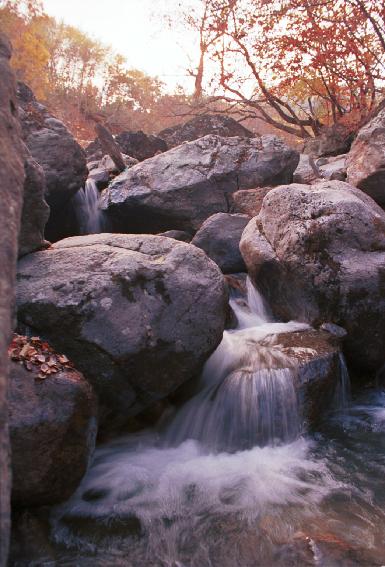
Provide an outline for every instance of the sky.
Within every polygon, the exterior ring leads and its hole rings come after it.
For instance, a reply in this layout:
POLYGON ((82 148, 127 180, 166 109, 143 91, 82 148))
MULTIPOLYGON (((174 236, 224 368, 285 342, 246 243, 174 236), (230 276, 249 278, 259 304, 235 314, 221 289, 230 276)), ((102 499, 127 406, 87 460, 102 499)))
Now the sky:
POLYGON ((186 69, 189 64, 188 52, 192 54, 197 51, 196 39, 192 33, 183 33, 175 27, 170 30, 165 24, 160 15, 165 12, 174 12, 181 0, 43 0, 46 12, 58 20, 77 27, 92 37, 112 46, 116 52, 120 53, 126 57, 129 67, 140 69, 150 75, 157 76, 166 83, 167 90, 172 91, 179 84, 189 91, 192 87, 192 80, 186 76, 186 69))

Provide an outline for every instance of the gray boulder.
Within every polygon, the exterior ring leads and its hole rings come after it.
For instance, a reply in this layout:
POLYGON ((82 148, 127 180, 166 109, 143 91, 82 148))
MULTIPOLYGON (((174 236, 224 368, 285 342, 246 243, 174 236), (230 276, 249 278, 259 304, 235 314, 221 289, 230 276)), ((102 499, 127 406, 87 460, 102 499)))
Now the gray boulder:
POLYGON ((243 137, 252 138, 256 135, 231 117, 223 115, 206 115, 197 116, 185 123, 176 125, 163 130, 159 133, 159 137, 165 140, 169 149, 181 144, 186 141, 192 141, 203 137, 207 135, 217 135, 223 137, 243 137))
POLYGON ((18 83, 18 95, 19 113, 22 125, 23 138, 33 158, 40 164, 44 171, 46 183, 46 189, 45 198, 51 210, 51 214, 47 228, 47 237, 51 240, 57 240, 60 236, 63 212, 65 207, 73 196, 84 184, 87 174, 85 154, 80 146, 62 122, 52 116, 44 106, 37 102, 31 90, 23 83, 18 83))
POLYGON ((384 364, 385 320, 382 314, 385 308, 385 288, 383 284, 383 276, 385 268, 385 214, 376 203, 361 191, 343 182, 335 181, 327 181, 311 186, 295 184, 276 188, 268 193, 263 202, 260 214, 250 221, 243 234, 240 248, 249 272, 254 280, 264 293, 277 317, 284 320, 295 319, 319 325, 325 322, 335 323, 346 329, 346 352, 351 362, 359 369, 376 371, 384 364))
POLYGON ((227 296, 223 277, 218 267, 200 250, 194 246, 165 237, 101 234, 70 238, 57 243, 51 249, 26 256, 19 262, 17 297, 19 320, 48 338, 59 352, 65 352, 95 387, 104 408, 126 418, 137 413, 156 400, 163 398, 185 381, 199 372, 205 360, 221 340, 227 307, 227 296))
POLYGON ((224 138, 211 135, 192 142, 188 142, 131 168, 119 175, 102 194, 101 206, 107 213, 114 230, 118 232, 160 232, 173 229, 188 231, 196 231, 208 217, 218 212, 229 212, 231 194, 240 189, 290 182, 299 158, 296 151, 286 146, 284 142, 273 136, 264 136, 260 138, 224 138))
POLYGON ((25 172, 24 195, 19 238, 19 257, 50 245, 44 238, 44 231, 49 215, 49 208, 44 198, 45 188, 45 176, 42 167, 30 156, 29 151, 25 148, 26 155, 24 165, 25 172))
POLYGON ((217 213, 205 221, 192 240, 192 244, 204 250, 209 257, 219 266, 223 273, 233 273, 245 271, 245 265, 239 249, 239 245, 243 231, 250 220, 249 216, 241 214, 217 213))
POLYGON ((10 433, 12 456, 12 473, 13 479, 12 500, 16 505, 30 506, 51 504, 65 500, 75 491, 86 471, 94 449, 96 433, 96 400, 91 387, 81 374, 74 370, 63 370, 42 380, 37 379, 37 372, 27 370, 17 362, 11 362, 9 405, 10 433))
POLYGON ((383 108, 360 130, 355 140, 347 157, 347 181, 359 188, 371 197, 383 208, 385 208, 385 108, 383 108))
POLYGON ((13 321, 13 311, 15 280, 15 270, 17 257, 19 224, 22 205, 24 177, 24 154, 21 138, 21 129, 17 117, 17 105, 15 79, 9 63, 11 56, 11 46, 6 36, 0 33, 0 175, 0 236, 1 240, 0 253, 0 409, 0 567, 6 566, 7 562, 10 522, 10 491, 9 442, 7 416, 7 388, 9 370, 7 349, 10 339, 13 321))

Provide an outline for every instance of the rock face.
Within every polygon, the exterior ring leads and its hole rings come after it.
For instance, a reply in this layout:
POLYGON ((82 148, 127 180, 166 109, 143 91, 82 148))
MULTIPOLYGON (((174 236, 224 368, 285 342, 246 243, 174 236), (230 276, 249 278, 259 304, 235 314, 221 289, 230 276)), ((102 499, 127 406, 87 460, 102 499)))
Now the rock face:
POLYGON ((249 272, 268 300, 276 316, 284 320, 295 319, 309 322, 316 325, 326 322, 338 324, 347 330, 346 353, 353 364, 359 369, 378 370, 384 363, 385 322, 382 315, 385 305, 384 271, 385 267, 385 214, 372 200, 359 190, 343 182, 327 181, 311 186, 294 184, 273 189, 265 198, 259 215, 250 221, 243 234, 240 248, 249 272))
POLYGON ((148 135, 141 131, 133 132, 126 131, 119 134, 115 138, 123 153, 136 159, 142 161, 152 157, 158 153, 166 152, 168 148, 166 142, 160 137, 152 135, 148 135))
POLYGON ((192 240, 192 244, 204 250, 209 257, 219 266, 223 273, 233 273, 245 271, 245 265, 239 249, 239 245, 243 231, 250 220, 250 216, 239 214, 217 213, 205 221, 192 240))
POLYGON ((48 250, 25 256, 19 263, 17 299, 19 319, 50 340, 56 349, 67 354, 95 387, 104 406, 125 417, 133 415, 154 401, 166 396, 182 383, 199 372, 204 361, 221 340, 227 307, 227 295, 223 278, 219 268, 200 250, 193 246, 166 237, 100 234, 91 236, 69 238, 58 243, 48 250))
POLYGON ((222 115, 203 115, 195 117, 189 121, 163 130, 159 133, 159 137, 165 140, 169 148, 177 146, 181 144, 185 141, 192 141, 212 134, 224 137, 245 137, 250 138, 255 137, 254 133, 247 129, 234 119, 230 117, 222 115))
POLYGON ((18 102, 24 140, 32 156, 42 167, 45 175, 46 185, 46 200, 51 209, 51 216, 46 230, 47 238, 55 240, 62 236, 59 229, 65 207, 72 197, 84 184, 87 174, 85 155, 82 149, 62 122, 51 115, 44 106, 37 102, 31 90, 24 83, 18 83, 18 102))
POLYGON ((358 187, 372 198, 383 208, 385 208, 385 108, 384 108, 361 129, 358 134, 347 157, 347 176, 348 182, 358 187))
POLYGON ((195 232, 209 216, 216 213, 229 211, 231 194, 240 189, 290 182, 299 159, 296 151, 289 148, 279 139, 273 136, 264 136, 260 138, 224 138, 216 136, 207 136, 198 140, 186 143, 133 167, 119 175, 103 193, 100 207, 106 211, 114 230, 118 232, 160 232, 173 229, 195 232))
POLYGON ((301 154, 299 163, 297 168, 294 173, 293 180, 294 183, 311 184, 315 182, 320 179, 321 173, 316 164, 312 156, 305 154, 301 154))
POLYGON ((1 198, 0 203, 0 232, 1 236, 0 259, 1 270, 0 275, 0 567, 6 566, 7 561, 10 519, 10 491, 9 446, 7 415, 7 399, 8 363, 7 349, 11 334, 15 276, 15 268, 17 256, 19 226, 23 195, 24 173, 24 154, 21 138, 21 131, 17 116, 16 88, 13 74, 9 65, 9 60, 11 56, 11 47, 6 37, 0 33, 0 185, 1 198))
POLYGON ((232 211, 245 214, 251 217, 258 215, 262 205, 263 200, 265 196, 273 187, 261 187, 257 188, 245 190, 240 190, 234 193, 232 197, 233 202, 232 211))
POLYGON ((312 156, 312 157, 331 156, 335 156, 347 153, 349 150, 353 140, 353 136, 349 129, 342 124, 336 124, 330 127, 324 127, 322 133, 315 138, 310 138, 305 141, 304 145, 303 152, 312 156))
POLYGON ((9 398, 9 412, 13 484, 12 499, 15 504, 25 506, 52 504, 66 499, 74 492, 85 473, 94 448, 96 433, 96 400, 91 387, 80 373, 74 370, 66 370, 50 376, 44 380, 36 380, 36 372, 30 372, 17 362, 11 362, 9 398))
POLYGON ((21 222, 19 238, 19 257, 40 249, 48 245, 44 238, 44 229, 49 217, 49 208, 44 199, 45 187, 45 176, 42 168, 29 154, 27 149, 24 165, 25 172, 24 195, 21 222))

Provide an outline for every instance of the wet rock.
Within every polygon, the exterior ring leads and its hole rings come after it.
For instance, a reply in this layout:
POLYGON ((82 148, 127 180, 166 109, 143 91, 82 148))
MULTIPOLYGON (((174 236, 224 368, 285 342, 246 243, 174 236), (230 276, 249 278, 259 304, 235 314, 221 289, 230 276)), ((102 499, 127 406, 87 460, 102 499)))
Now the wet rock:
POLYGON ((90 179, 94 181, 99 189, 103 189, 103 188, 107 187, 110 180, 110 174, 108 170, 102 167, 98 167, 91 170, 88 176, 88 179, 90 179))
POLYGON ((181 144, 185 141, 192 141, 212 134, 224 137, 243 137, 252 138, 256 135, 231 117, 222 115, 207 115, 197 116, 185 123, 181 124, 162 130, 159 134, 160 138, 165 140, 169 149, 181 144))
POLYGON ((141 131, 134 132, 124 131, 116 136, 115 139, 124 154, 141 161, 148 159, 159 153, 165 152, 168 148, 166 142, 160 137, 152 135, 148 135, 141 131))
POLYGON ((44 198, 45 188, 46 188, 44 171, 40 165, 30 156, 29 151, 25 149, 26 156, 24 164, 25 174, 23 204, 19 240, 19 257, 50 245, 44 238, 44 229, 49 217, 49 208, 44 198))
POLYGON ((0 565, 6 565, 7 561, 10 523, 10 491, 9 444, 7 416, 7 386, 9 369, 7 350, 12 328, 15 276, 15 269, 18 246, 18 235, 23 195, 24 175, 24 154, 21 138, 21 131, 17 116, 16 86, 14 76, 9 64, 11 53, 11 46, 6 36, 0 33, 0 183, 0 235, 1 239, 0 256, 0 411, 0 565))
POLYGON ((101 199, 101 208, 105 210, 114 230, 118 232, 157 232, 174 229, 188 231, 196 231, 207 218, 218 212, 229 212, 231 194, 240 189, 276 184, 291 180, 299 159, 296 151, 289 148, 279 139, 273 136, 264 136, 260 138, 224 138, 216 136, 207 136, 198 140, 186 143, 131 168, 117 177, 104 192, 101 199))
POLYGON ((347 178, 349 183, 358 187, 376 201, 381 207, 385 208, 385 108, 383 108, 360 130, 347 157, 347 178))
POLYGON ((19 320, 48 337, 58 350, 67 354, 95 387, 105 408, 124 418, 135 415, 158 399, 162 399, 184 382, 199 372, 205 360, 221 340, 225 321, 227 296, 222 275, 218 267, 200 250, 194 246, 159 236, 144 236, 100 234, 63 240, 48 250, 26 256, 19 262, 18 289, 19 320))
POLYGON ((384 364, 385 323, 382 314, 385 304, 384 272, 385 268, 385 214, 376 203, 361 191, 345 183, 337 181, 326 181, 313 185, 285 185, 272 190, 265 198, 259 215, 250 221, 243 234, 240 248, 249 272, 269 302, 276 316, 282 320, 294 319, 308 322, 317 326, 325 322, 338 324, 347 330, 345 349, 350 361, 358 369, 376 371, 384 364))
POLYGON ((46 228, 46 235, 49 240, 57 240, 65 230, 61 226, 63 218, 63 210, 73 196, 84 184, 87 174, 85 155, 82 149, 63 123, 51 115, 45 107, 37 101, 29 87, 22 83, 18 83, 18 102, 24 141, 32 156, 42 167, 45 175, 46 185, 45 198, 51 210, 50 218, 46 228))
POLYGON ((209 257, 219 266, 223 273, 232 273, 245 271, 245 265, 239 249, 239 244, 243 231, 250 219, 249 215, 222 213, 217 213, 205 221, 192 240, 192 244, 204 250, 209 257))
POLYGON ((336 124, 330 127, 324 127, 320 135, 315 138, 308 138, 304 144, 303 152, 312 156, 312 157, 335 156, 347 153, 349 150, 353 140, 353 136, 351 131, 347 127, 342 124, 336 124))
POLYGON ((294 183, 298 183, 311 184, 317 181, 321 176, 320 170, 318 168, 312 156, 305 154, 301 154, 299 163, 294 173, 293 180, 294 183))
POLYGON ((20 363, 12 362, 11 367, 9 403, 13 485, 12 498, 15 504, 25 506, 52 504, 66 499, 74 492, 85 473, 94 448, 96 433, 96 400, 91 387, 80 373, 74 370, 63 370, 42 380, 37 379, 37 371, 27 371, 20 363))
POLYGON ((341 377, 341 364, 340 357, 341 351, 338 338, 334 335, 326 331, 310 329, 296 332, 281 333, 265 341, 270 347, 280 350, 292 363, 296 370, 296 387, 299 398, 299 405, 308 423, 315 426, 332 407, 341 377))
POLYGON ((237 191, 232 195, 233 205, 231 211, 245 214, 251 217, 258 215, 262 205, 262 202, 265 196, 273 187, 262 187, 258 188, 237 191))

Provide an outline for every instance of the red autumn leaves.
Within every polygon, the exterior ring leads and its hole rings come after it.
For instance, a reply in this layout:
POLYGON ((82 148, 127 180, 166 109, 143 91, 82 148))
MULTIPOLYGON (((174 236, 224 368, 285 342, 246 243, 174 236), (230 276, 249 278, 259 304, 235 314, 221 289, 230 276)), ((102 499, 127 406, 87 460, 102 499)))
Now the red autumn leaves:
POLYGON ((28 337, 23 335, 15 334, 9 346, 8 351, 10 359, 23 365, 29 371, 33 372, 37 380, 43 380, 51 375, 67 369, 73 369, 74 366, 64 354, 55 353, 51 346, 47 342, 43 341, 38 337, 28 337))

